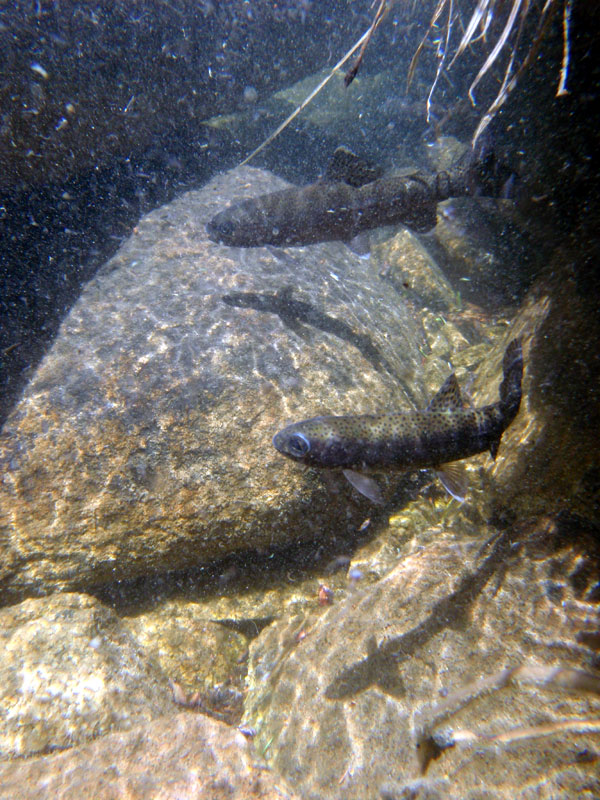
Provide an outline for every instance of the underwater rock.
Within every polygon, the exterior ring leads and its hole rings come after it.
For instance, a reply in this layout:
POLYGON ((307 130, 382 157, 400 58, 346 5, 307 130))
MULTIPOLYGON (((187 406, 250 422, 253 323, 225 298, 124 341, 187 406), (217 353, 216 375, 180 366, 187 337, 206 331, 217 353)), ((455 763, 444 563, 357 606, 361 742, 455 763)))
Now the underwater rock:
POLYGON ((226 721, 239 722, 246 670, 247 646, 245 637, 240 633, 207 617, 207 611, 197 602, 186 602, 184 598, 161 602, 153 609, 143 611, 123 620, 124 626, 129 629, 148 657, 161 668, 173 684, 178 685, 183 695, 174 690, 174 696, 194 699, 193 706, 226 721))
POLYGON ((456 296, 495 312, 504 306, 515 307, 524 297, 535 276, 545 264, 548 251, 539 240, 534 241, 519 229, 516 223, 517 218, 509 200, 464 199, 458 198, 439 204, 437 225, 430 235, 420 238, 427 253, 439 266, 455 291, 456 296))
POLYGON ((459 305, 458 295, 441 270, 413 232, 404 228, 390 238, 372 247, 372 257, 380 266, 380 275, 394 287, 398 293, 420 306, 425 305, 434 310, 456 309, 459 305))
MULTIPOLYGON (((519 413, 503 438, 500 455, 485 475, 486 484, 495 486, 494 496, 490 495, 488 516, 508 520, 564 512, 574 513, 597 525, 600 506, 600 462, 598 448, 589 444, 597 441, 600 433, 600 361, 597 344, 600 338, 600 320, 595 289, 569 266, 576 263, 577 254, 566 247, 556 252, 545 274, 536 281, 510 327, 507 337, 520 336, 523 341, 524 358, 523 397, 519 413)), ((489 382, 497 373, 502 351, 499 345, 477 371, 472 392, 487 403, 495 396, 489 382)))
MULTIPOLYGON (((553 238, 548 230, 534 228, 531 223, 531 214, 520 213, 515 197, 519 179, 512 171, 515 166, 512 157, 490 139, 489 146, 493 149, 499 173, 506 172, 507 180, 499 195, 493 199, 482 196, 467 198, 453 198, 437 205, 437 225, 427 236, 416 235, 426 256, 421 260, 433 262, 454 291, 454 306, 466 301, 481 306, 491 313, 497 313, 501 307, 513 308, 521 302, 535 278, 545 267, 552 252, 553 238)), ((464 144, 452 136, 442 136, 426 150, 430 169, 437 171, 449 168, 464 151, 464 144)))
POLYGON ((560 518, 496 535, 484 543, 470 535, 441 533, 424 548, 417 542, 386 576, 320 612, 305 613, 272 624, 250 646, 249 688, 244 722, 256 728, 258 751, 264 751, 270 764, 306 798, 442 797, 446 800, 480 798, 486 787, 494 798, 534 797, 543 784, 545 796, 578 796, 585 786, 591 797, 600 791, 598 764, 600 757, 600 663, 598 659, 598 545, 593 529, 581 529, 573 518, 560 518))
POLYGON ((75 594, 59 594, 47 599, 31 599, 0 611, 0 641, 2 645, 0 720, 0 756, 26 756, 72 746, 104 734, 150 720, 173 709, 171 693, 165 676, 155 667, 112 611, 93 598, 75 594))
POLYGON ((231 201, 283 188, 284 182, 254 168, 240 168, 144 217, 131 237, 86 288, 62 325, 54 344, 4 426, 0 440, 0 578, 4 599, 61 588, 78 589, 213 560, 232 552, 256 548, 269 549, 296 539, 344 535, 362 525, 366 500, 355 498, 341 477, 339 493, 326 488, 317 474, 302 472, 282 458, 271 445, 272 435, 288 421, 321 413, 356 413, 425 406, 429 400, 419 373, 425 336, 417 316, 380 280, 377 271, 339 242, 289 250, 278 248, 235 249, 210 242, 204 224, 231 201), (294 302, 309 305, 309 316, 296 315, 294 302), (222 298, 233 292, 239 300, 230 306, 222 298), (269 308, 257 311, 257 296, 269 308))
POLYGON ((51 797, 57 800, 80 800, 85 797, 97 800, 142 800, 159 797, 163 800, 246 800, 251 797, 260 800, 293 800, 296 796, 281 783, 277 783, 272 774, 260 760, 247 738, 238 731, 201 715, 181 713, 168 717, 164 717, 126 732, 111 734, 89 744, 58 754, 0 765, 0 797, 12 800, 36 800, 41 797, 51 797))

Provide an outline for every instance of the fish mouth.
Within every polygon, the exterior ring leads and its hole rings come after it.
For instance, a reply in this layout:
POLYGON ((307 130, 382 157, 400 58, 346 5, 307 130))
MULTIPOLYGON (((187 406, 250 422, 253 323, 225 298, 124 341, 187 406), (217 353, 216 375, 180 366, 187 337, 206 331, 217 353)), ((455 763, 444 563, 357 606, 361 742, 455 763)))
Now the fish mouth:
POLYGON ((303 433, 296 430, 293 428, 286 428, 276 433, 272 440, 273 446, 281 453, 297 461, 304 461, 311 449, 311 443, 307 436, 303 433))
POLYGON ((284 452, 282 448, 283 446, 283 441, 282 432, 277 432, 272 439, 272 445, 280 452, 284 452))

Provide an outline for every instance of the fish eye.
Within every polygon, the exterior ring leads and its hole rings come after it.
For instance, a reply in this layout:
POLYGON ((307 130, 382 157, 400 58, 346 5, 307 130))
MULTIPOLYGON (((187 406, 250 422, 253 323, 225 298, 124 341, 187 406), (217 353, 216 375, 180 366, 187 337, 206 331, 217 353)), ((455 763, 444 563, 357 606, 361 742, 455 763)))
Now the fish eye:
POLYGON ((235 231, 235 225, 233 220, 227 218, 218 221, 214 226, 218 234, 225 237, 231 237, 235 231))
POLYGON ((296 433, 291 435, 288 441, 288 448, 291 455, 297 457, 305 456, 310 451, 310 443, 307 437, 301 433, 296 433))

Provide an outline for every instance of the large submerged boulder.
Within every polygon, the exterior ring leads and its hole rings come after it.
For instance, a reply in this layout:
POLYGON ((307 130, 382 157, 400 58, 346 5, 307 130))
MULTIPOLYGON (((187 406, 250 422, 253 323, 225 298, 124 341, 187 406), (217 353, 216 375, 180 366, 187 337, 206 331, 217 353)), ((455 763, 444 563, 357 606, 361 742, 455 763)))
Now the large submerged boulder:
POLYGON ((7 800, 35 800, 42 796, 65 800, 78 800, 83 797, 92 797, 96 800, 145 800, 150 797, 173 800, 295 800, 296 796, 268 770, 243 734, 217 721, 187 712, 159 719, 126 732, 115 733, 83 746, 73 748, 63 753, 0 765, 0 797, 7 800))
POLYGON ((271 445, 272 435, 289 420, 325 413, 356 413, 426 405, 426 393, 419 370, 426 337, 417 315, 380 280, 377 271, 339 242, 292 249, 259 248, 244 250, 219 246, 208 239, 204 224, 232 200, 282 188, 283 181, 253 168, 242 167, 144 217, 130 238, 87 287, 62 326, 60 333, 4 427, 0 440, 0 580, 6 598, 68 588, 77 590, 120 579, 178 568, 249 548, 271 548, 292 540, 355 530, 363 522, 366 500, 355 498, 347 485, 336 494, 313 472, 305 473, 279 455, 271 445), (256 294, 265 296, 266 312, 251 307, 256 294), (293 309, 296 300, 308 304, 308 319, 293 309), (222 297, 231 292, 244 293, 228 305, 222 297))
MULTIPOLYGON (((550 797, 596 796, 600 791, 598 768, 600 740, 600 673, 598 669, 598 548, 595 531, 568 516, 504 530, 482 541, 460 528, 452 532, 440 520, 431 535, 397 541, 397 562, 384 577, 371 584, 365 579, 327 609, 305 611, 276 622, 251 644, 249 680, 245 723, 256 728, 258 749, 266 754, 271 765, 307 799, 358 800, 365 798, 451 800, 550 797)), ((360 573, 354 565, 350 572, 357 579, 360 573)))

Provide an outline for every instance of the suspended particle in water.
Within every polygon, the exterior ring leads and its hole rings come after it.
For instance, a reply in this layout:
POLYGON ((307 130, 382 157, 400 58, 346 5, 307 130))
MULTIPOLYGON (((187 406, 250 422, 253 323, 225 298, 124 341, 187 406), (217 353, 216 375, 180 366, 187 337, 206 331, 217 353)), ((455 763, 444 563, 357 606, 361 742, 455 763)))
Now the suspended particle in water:
POLYGON ((256 103, 258 98, 258 93, 256 89, 252 86, 246 86, 243 93, 243 98, 246 103, 250 105, 256 103))

